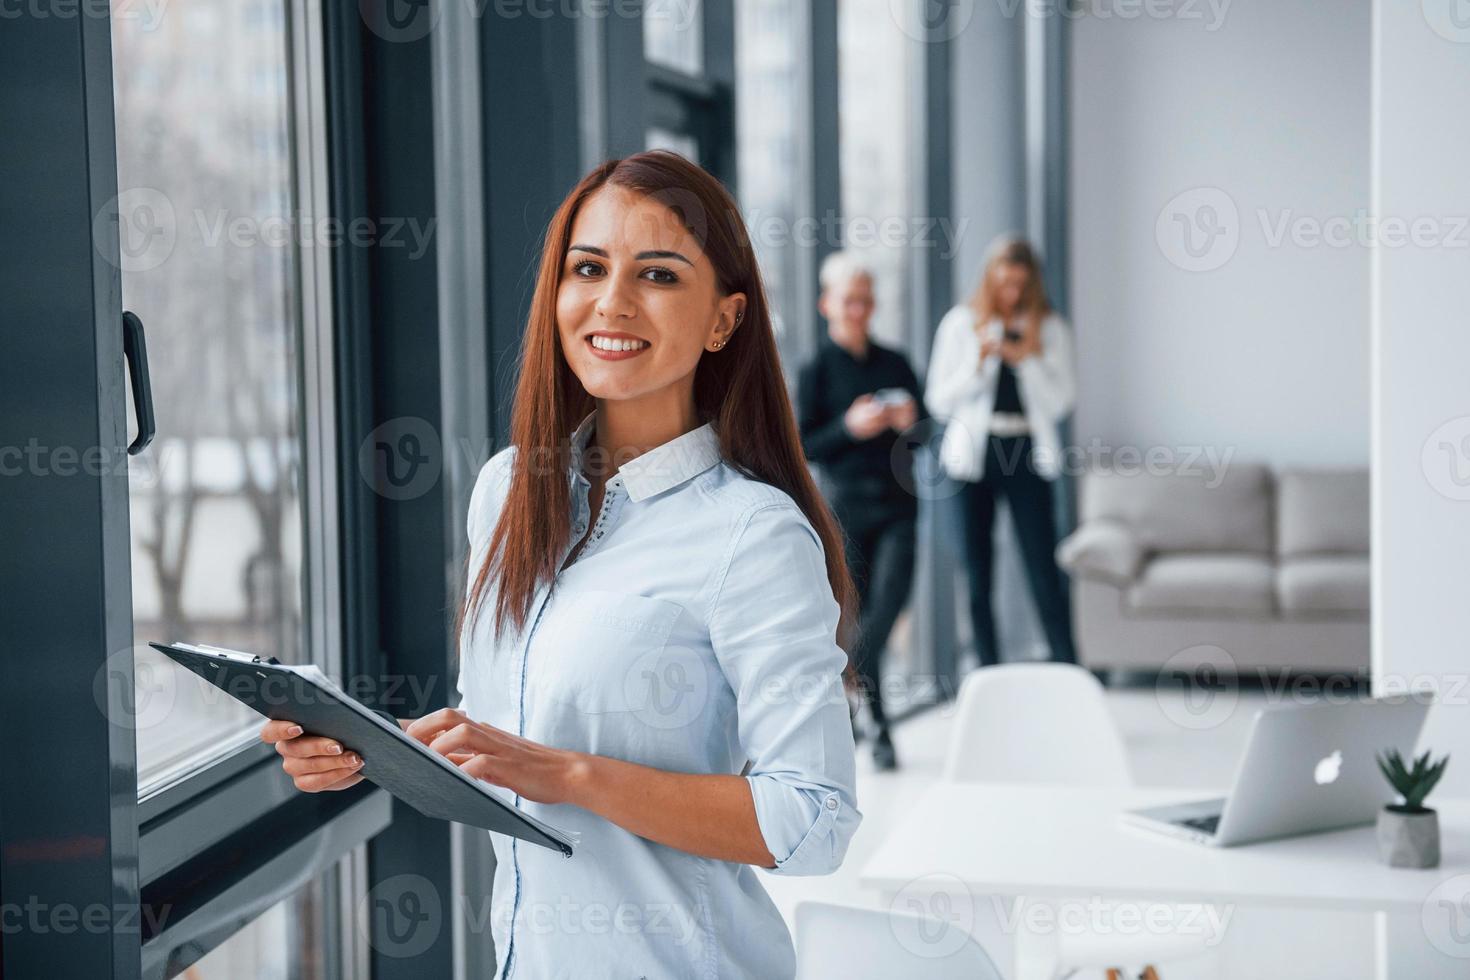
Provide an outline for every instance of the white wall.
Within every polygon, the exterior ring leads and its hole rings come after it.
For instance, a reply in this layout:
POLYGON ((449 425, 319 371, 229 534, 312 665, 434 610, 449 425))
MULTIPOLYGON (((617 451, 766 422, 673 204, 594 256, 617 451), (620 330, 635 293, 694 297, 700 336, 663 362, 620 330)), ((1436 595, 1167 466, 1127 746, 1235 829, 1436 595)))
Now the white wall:
POLYGON ((1431 24, 1427 14, 1447 12, 1452 3, 1379 1, 1374 12, 1378 30, 1374 78, 1374 197, 1381 216, 1429 222, 1420 244, 1378 247, 1374 254, 1373 333, 1375 347, 1374 534, 1375 679, 1379 689, 1433 680, 1451 704, 1435 709, 1422 744, 1454 755, 1441 794, 1470 797, 1470 639, 1465 611, 1470 585, 1470 303, 1470 234, 1462 225, 1470 211, 1470 121, 1462 97, 1470 88, 1470 28, 1455 29, 1447 16, 1431 24))
POLYGON ((1078 332, 1080 391, 1075 434, 1080 444, 1233 447, 1236 459, 1288 463, 1366 465, 1370 456, 1368 248, 1271 242, 1260 216, 1272 227, 1285 216, 1310 234, 1313 222, 1348 219, 1369 204, 1370 0, 1234 0, 1217 21, 1209 5, 1171 5, 1200 18, 1083 18, 1073 22, 1071 78, 1072 314, 1078 332), (1191 272, 1175 215, 1194 222, 1196 237, 1212 203, 1224 229, 1191 272))

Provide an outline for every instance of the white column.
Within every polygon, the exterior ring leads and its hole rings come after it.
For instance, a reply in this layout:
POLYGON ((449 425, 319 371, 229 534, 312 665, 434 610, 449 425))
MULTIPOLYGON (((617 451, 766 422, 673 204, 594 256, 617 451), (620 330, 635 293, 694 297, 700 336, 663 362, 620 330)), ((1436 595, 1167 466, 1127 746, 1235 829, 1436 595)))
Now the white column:
POLYGON ((1470 605, 1470 230, 1464 226, 1470 213, 1470 118, 1463 101, 1470 88, 1470 5, 1460 0, 1376 0, 1373 60, 1373 211, 1379 223, 1372 255, 1373 420, 1373 661, 1376 692, 1418 681, 1434 685, 1449 704, 1434 711, 1422 745, 1455 755, 1439 794, 1470 796, 1470 605))

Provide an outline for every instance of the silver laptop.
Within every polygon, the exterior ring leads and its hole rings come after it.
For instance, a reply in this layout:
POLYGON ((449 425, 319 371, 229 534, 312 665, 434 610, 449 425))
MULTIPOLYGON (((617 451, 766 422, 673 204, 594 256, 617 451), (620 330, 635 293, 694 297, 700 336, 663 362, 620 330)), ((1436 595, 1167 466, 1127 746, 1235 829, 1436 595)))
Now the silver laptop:
POLYGON ((1392 747, 1408 756, 1414 749, 1429 707, 1422 700, 1398 698, 1269 707, 1258 712, 1229 797, 1124 812, 1123 822, 1201 843, 1224 846, 1371 823, 1380 807, 1391 800, 1393 792, 1376 765, 1376 754, 1392 747))

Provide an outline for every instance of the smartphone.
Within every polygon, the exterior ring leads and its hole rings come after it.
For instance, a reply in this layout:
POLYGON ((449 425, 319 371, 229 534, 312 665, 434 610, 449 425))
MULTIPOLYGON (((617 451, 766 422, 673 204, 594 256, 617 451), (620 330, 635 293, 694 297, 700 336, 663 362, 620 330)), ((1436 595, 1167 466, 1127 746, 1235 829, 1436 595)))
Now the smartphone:
POLYGON ((899 406, 912 400, 912 396, 902 388, 891 387, 878 390, 873 396, 875 402, 884 406, 899 406))

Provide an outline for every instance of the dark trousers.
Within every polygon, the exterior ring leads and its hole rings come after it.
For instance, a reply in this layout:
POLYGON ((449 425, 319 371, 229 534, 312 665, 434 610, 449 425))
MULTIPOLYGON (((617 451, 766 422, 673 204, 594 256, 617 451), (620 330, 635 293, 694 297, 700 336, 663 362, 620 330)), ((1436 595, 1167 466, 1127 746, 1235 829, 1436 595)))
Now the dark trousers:
POLYGON ((970 607, 977 651, 982 666, 996 664, 999 660, 992 604, 993 536, 997 498, 1003 497, 1009 505, 1030 590, 1054 661, 1076 663, 1069 611, 1054 553, 1057 542, 1053 509, 1052 485, 1031 468, 1031 438, 990 436, 983 480, 963 483, 961 493, 966 559, 969 573, 970 607))
POLYGON ((846 551, 848 567, 856 588, 859 606, 858 631, 851 658, 862 696, 869 701, 875 723, 885 731, 888 725, 881 694, 881 659, 893 626, 910 596, 915 558, 915 518, 912 506, 879 499, 855 499, 834 493, 831 507, 847 538, 846 551))

